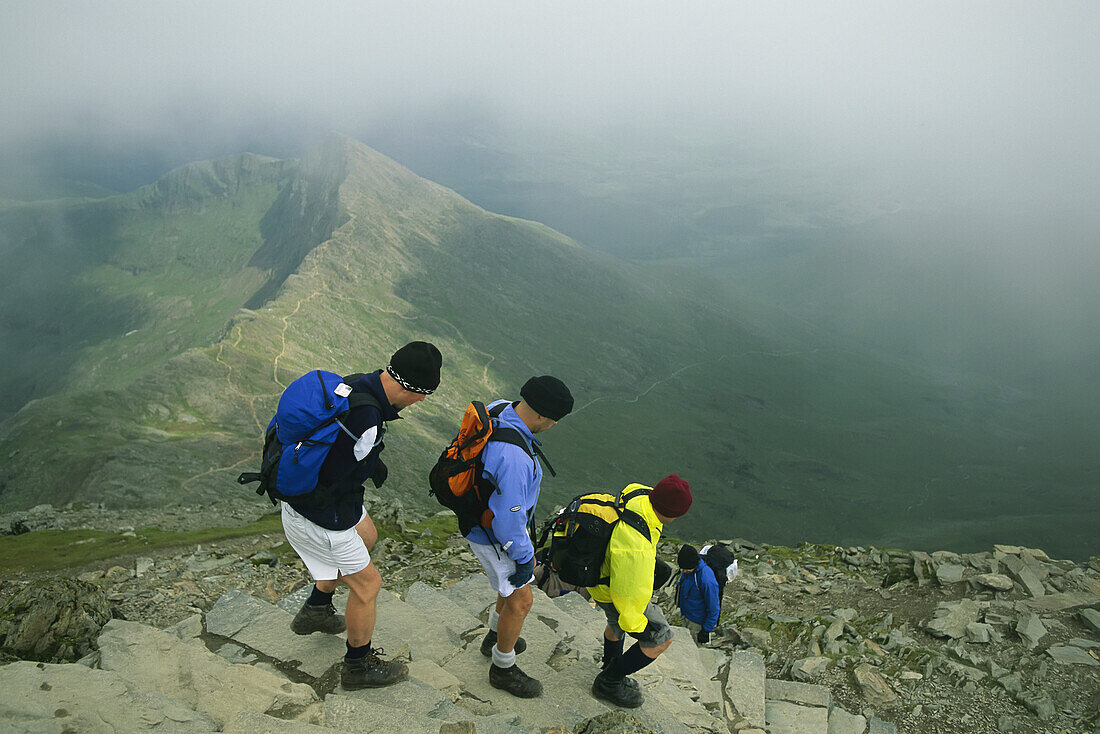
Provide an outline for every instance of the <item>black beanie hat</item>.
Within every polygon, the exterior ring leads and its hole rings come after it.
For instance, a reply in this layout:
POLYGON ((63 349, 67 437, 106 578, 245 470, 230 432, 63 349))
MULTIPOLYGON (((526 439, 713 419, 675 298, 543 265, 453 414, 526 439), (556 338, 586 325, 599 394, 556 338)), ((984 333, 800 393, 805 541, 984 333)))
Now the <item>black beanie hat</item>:
POLYGON ((572 395, 564 383, 552 376, 546 375, 538 377, 532 377, 522 386, 520 393, 522 398, 531 408, 541 415, 555 421, 560 420, 571 412, 574 402, 572 395))
POLYGON ((439 384, 442 360, 440 352, 433 344, 420 341, 415 341, 407 344, 395 352, 386 368, 391 377, 406 390, 423 394, 432 394, 439 384))
POLYGON ((693 546, 685 544, 681 546, 677 556, 677 563, 679 567, 684 570, 693 570, 699 566, 699 555, 697 551, 693 546))

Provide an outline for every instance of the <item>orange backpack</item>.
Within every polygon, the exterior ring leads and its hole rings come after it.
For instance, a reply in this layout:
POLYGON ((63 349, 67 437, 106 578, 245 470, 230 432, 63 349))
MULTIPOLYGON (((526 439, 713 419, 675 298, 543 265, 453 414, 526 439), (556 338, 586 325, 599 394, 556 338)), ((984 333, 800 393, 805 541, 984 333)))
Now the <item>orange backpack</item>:
POLYGON ((498 425, 497 417, 509 404, 503 402, 489 410, 480 401, 472 401, 466 409, 457 436, 443 451, 429 474, 430 493, 444 506, 452 510, 458 518, 460 531, 464 537, 475 525, 490 529, 493 513, 488 507, 488 501, 493 491, 499 491, 487 477, 483 476, 484 468, 481 457, 488 442, 499 441, 518 446, 535 462, 538 454, 554 477, 554 471, 536 446, 530 446, 519 431, 511 427, 498 425))

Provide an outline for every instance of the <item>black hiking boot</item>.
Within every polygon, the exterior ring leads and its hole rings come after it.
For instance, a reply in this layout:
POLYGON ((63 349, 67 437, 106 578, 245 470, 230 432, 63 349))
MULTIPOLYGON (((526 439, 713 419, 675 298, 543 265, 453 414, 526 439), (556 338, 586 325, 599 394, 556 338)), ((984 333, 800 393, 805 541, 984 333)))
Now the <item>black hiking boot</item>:
MULTIPOLYGON (((486 635, 481 644, 481 653, 487 657, 491 657, 493 648, 496 644, 498 639, 496 631, 489 631, 486 635)), ((518 637, 514 646, 513 651, 517 654, 524 652, 527 646, 524 637, 518 637)))
POLYGON ((346 690, 355 690, 366 688, 388 686, 407 679, 408 669, 407 664, 397 661, 384 661, 379 657, 383 650, 379 648, 372 651, 362 658, 352 659, 344 659, 341 671, 341 685, 346 690))
POLYGON ((493 664, 489 670, 489 682, 495 688, 503 690, 517 697, 524 698, 533 698, 539 696, 542 691, 542 686, 539 681, 527 675, 515 665, 507 668, 501 668, 493 664))
POLYGON ((291 626, 292 631, 298 635, 306 635, 316 632, 335 634, 345 631, 346 627, 344 616, 337 614, 334 607, 331 603, 319 606, 312 606, 306 602, 299 610, 292 621, 291 626))
POLYGON ((616 680, 608 676, 605 671, 598 674, 593 683, 591 691, 595 697, 624 708, 636 708, 642 705, 644 697, 637 682, 627 677, 620 678, 616 680))

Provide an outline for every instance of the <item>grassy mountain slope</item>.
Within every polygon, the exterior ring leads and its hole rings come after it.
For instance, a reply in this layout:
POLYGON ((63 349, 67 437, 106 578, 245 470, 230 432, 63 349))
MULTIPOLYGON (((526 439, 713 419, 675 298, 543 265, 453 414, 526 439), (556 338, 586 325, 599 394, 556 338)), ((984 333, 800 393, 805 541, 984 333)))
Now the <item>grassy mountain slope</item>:
MULTIPOLYGON (((332 135, 295 165, 287 164, 239 222, 250 234, 221 266, 182 280, 178 290, 211 307, 190 320, 210 319, 176 355, 134 351, 121 335, 77 353, 64 374, 80 390, 43 397, 0 426, 0 456, 7 457, 0 507, 95 499, 119 505, 256 501, 233 477, 257 462, 259 437, 282 388, 301 372, 318 367, 348 372, 380 368, 396 347, 411 339, 431 339, 444 353, 443 383, 435 396, 409 410, 386 439, 391 478, 382 492, 425 501, 425 475, 469 399, 514 395, 530 374, 554 373, 570 384, 578 401, 574 414, 545 436, 545 447, 560 476, 544 483, 544 509, 581 491, 618 488, 676 471, 694 483, 697 504, 678 535, 743 535, 781 541, 857 542, 883 539, 923 547, 987 545, 989 540, 1029 542, 1067 556, 1089 536, 1088 503, 1058 508, 1063 523, 1057 537, 1005 536, 1036 503, 991 510, 990 495, 978 492, 959 496, 962 474, 1013 483, 1013 437, 987 438, 1009 413, 993 397, 943 385, 869 354, 840 350, 802 323, 728 292, 721 282, 664 267, 648 269, 589 251, 545 226, 486 212, 357 142, 332 135), (112 378, 99 384, 86 374, 111 364, 112 378), (989 465, 968 466, 968 456, 982 456, 989 465), (231 291, 235 304, 213 297, 231 291)), ((128 221, 120 227, 156 263, 185 254, 163 236, 128 221)), ((174 269, 145 277, 154 295, 138 302, 151 312, 178 296, 174 269)), ((193 230, 232 233, 224 217, 201 195, 193 230)), ((160 340, 181 326, 162 315, 141 321, 160 340)), ((190 188, 185 182, 161 181, 141 198, 173 190, 177 202, 190 188)), ((149 203, 150 218, 183 224, 171 207, 149 203)), ((134 298, 137 290, 111 290, 103 274, 94 294, 134 298)))

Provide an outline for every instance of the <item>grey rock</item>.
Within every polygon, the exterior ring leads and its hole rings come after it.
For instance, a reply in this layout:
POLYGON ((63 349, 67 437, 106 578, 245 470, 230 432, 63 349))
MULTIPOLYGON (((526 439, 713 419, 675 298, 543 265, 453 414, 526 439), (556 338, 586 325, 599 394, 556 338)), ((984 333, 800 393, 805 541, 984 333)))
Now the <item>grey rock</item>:
POLYGON ((222 726, 230 722, 237 711, 246 710, 258 713, 293 713, 303 710, 318 699, 310 686, 293 683, 250 666, 233 664, 206 649, 200 642, 180 639, 166 632, 138 623, 112 620, 104 629, 98 641, 102 670, 113 671, 133 684, 183 702, 190 708, 205 714, 222 726))
POLYGON ((0 650, 22 659, 52 662, 74 661, 85 656, 94 649, 95 640, 104 624, 111 618, 110 606, 102 590, 96 585, 67 577, 50 577, 38 580, 24 587, 11 597, 0 612, 0 650))
POLYGON ((864 734, 867 726, 867 719, 863 716, 859 714, 852 714, 839 707, 834 707, 829 713, 827 734, 864 734))
POLYGON ((1051 645, 1046 651, 1055 661, 1064 664, 1073 664, 1100 667, 1100 661, 1093 657, 1087 652, 1079 647, 1066 645, 1051 645))
POLYGON ((831 661, 830 658, 817 656, 797 660, 792 664, 791 671, 791 675, 798 681, 807 681, 812 680, 823 674, 831 661))
POLYGON ((184 619, 165 630, 171 634, 175 635, 181 639, 191 639, 199 637, 203 632, 203 619, 201 614, 194 614, 184 619))
POLYGON ((1016 630, 1022 640, 1029 649, 1033 649, 1037 647, 1041 639, 1047 634, 1047 630, 1037 615, 1030 613, 1024 613, 1017 622, 1016 630))
POLYGON ((893 723, 885 721, 876 717, 872 716, 868 724, 868 729, 867 734, 897 734, 897 727, 893 723))
POLYGON ((1080 609, 1079 615, 1084 622, 1096 632, 1100 632, 1100 611, 1090 608, 1080 609))
POLYGON ((573 734, 658 734, 647 726, 631 713, 620 710, 616 710, 593 717, 583 722, 573 729, 573 734))
POLYGON ((879 707, 889 705, 897 699, 897 695, 886 680, 874 667, 867 663, 858 664, 853 672, 856 681, 860 688, 863 697, 867 704, 873 707, 879 707))
POLYGON ((765 666, 763 658, 757 654, 749 651, 737 650, 731 656, 730 665, 726 688, 726 694, 738 714, 749 722, 752 726, 761 727, 765 726, 765 666))
POLYGON ((0 699, 0 726, 5 731, 70 732, 125 732, 153 730, 179 732, 214 732, 219 727, 211 718, 165 696, 142 689, 112 671, 96 670, 77 664, 51 664, 20 661, 0 667, 0 689, 5 693, 0 699), (19 729, 5 725, 19 721, 19 729))
POLYGON ((829 712, 826 708, 801 706, 797 704, 784 701, 768 700, 766 704, 766 715, 767 729, 770 734, 821 734, 828 731, 829 712))
POLYGON ((828 709, 832 707, 832 698, 831 691, 828 686, 818 685, 775 679, 766 679, 764 684, 765 698, 770 701, 783 701, 803 706, 820 707, 828 709))
POLYGON ((987 624, 976 622, 966 625, 966 639, 971 642, 982 644, 986 644, 991 641, 993 633, 993 628, 987 624))
POLYGON ((1020 694, 1023 690, 1023 683, 1019 672, 1014 672, 997 679, 997 682, 1008 692, 1012 694, 1020 694))
POLYGON ((962 581, 965 570, 963 565, 951 563, 945 563, 937 566, 935 571, 937 580, 940 585, 948 585, 962 581))
POLYGON ((1100 605, 1100 594, 1085 592, 1066 592, 1062 593, 1052 594, 1037 598, 1022 601, 1017 604, 1021 609, 1041 613, 1053 613, 1065 611, 1074 611, 1089 607, 1100 605))
POLYGON ((766 651, 770 649, 771 645, 771 636, 769 631, 751 627, 738 628, 738 633, 744 642, 750 646, 766 651))
POLYGON ((969 599, 963 599, 957 602, 941 602, 935 611, 933 619, 926 623, 925 627, 930 634, 940 637, 961 638, 966 634, 966 628, 968 624, 978 621, 981 612, 979 606, 973 601, 969 599))
MULTIPOLYGON (((207 632, 225 637, 270 657, 295 666, 300 671, 314 678, 321 676, 340 662, 346 649, 343 638, 320 633, 303 636, 295 635, 288 630, 293 615, 273 605, 234 589, 222 596, 206 616, 207 632)), ((390 644, 390 640, 375 638, 376 647, 390 644)))
POLYGON ((240 711, 236 715, 222 731, 244 734, 319 734, 330 733, 336 730, 326 726, 322 726, 299 720, 286 720, 259 713, 247 711, 240 711))
POLYGON ((1014 588, 1014 584, 1011 578, 1002 574, 990 573, 986 573, 975 576, 973 580, 979 584, 985 587, 1000 591, 1009 591, 1014 588))

